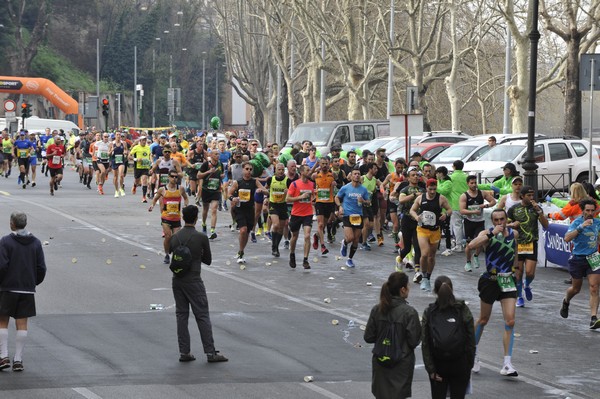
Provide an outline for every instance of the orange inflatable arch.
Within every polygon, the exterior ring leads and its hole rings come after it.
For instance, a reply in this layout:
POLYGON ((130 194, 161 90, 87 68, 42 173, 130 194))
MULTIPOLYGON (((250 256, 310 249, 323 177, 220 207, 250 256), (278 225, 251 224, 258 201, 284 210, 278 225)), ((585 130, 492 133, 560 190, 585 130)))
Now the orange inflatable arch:
POLYGON ((83 129, 83 117, 79 112, 79 103, 61 89, 53 82, 44 78, 20 77, 0 76, 0 92, 16 94, 28 94, 41 95, 47 99, 66 114, 73 114, 77 115, 78 126, 83 129))

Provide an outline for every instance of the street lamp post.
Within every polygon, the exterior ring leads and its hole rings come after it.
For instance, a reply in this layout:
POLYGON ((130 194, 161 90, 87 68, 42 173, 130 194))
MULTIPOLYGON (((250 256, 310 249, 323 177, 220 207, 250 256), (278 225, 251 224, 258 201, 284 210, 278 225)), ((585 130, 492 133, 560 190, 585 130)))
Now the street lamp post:
POLYGON ((206 60, 205 58, 206 52, 204 51, 201 53, 203 54, 202 67, 202 130, 206 129, 205 108, 205 64, 206 60))
POLYGON ((393 86, 393 82, 394 66, 392 60, 392 51, 391 49, 393 45, 394 35, 394 15, 395 11, 394 2, 396 0, 391 0, 390 9, 390 29, 389 27, 390 35, 390 53, 388 57, 388 76, 387 99, 387 113, 386 111, 387 118, 389 121, 392 111, 393 86))
POLYGON ((540 34, 538 30, 539 0, 533 0, 532 13, 532 27, 529 36, 531 45, 530 54, 530 74, 529 97, 528 128, 527 150, 523 165, 524 173, 524 184, 533 187, 535 199, 537 197, 537 191, 538 187, 537 180, 537 170, 538 166, 535 161, 534 153, 536 96, 537 78, 538 43, 540 38, 540 34))

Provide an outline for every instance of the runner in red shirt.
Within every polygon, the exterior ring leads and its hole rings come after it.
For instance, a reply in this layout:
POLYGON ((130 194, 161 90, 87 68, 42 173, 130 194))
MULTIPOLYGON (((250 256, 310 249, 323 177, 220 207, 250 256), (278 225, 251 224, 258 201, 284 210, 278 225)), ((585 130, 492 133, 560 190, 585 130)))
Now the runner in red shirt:
POLYGON ((312 225, 313 213, 312 203, 314 199, 315 183, 309 180, 311 173, 311 168, 306 165, 302 165, 297 168, 301 178, 292 182, 288 190, 286 201, 293 203, 289 225, 289 229, 292 234, 290 245, 290 259, 289 264, 292 269, 296 267, 295 253, 294 253, 299 234, 300 227, 303 226, 304 238, 304 253, 303 266, 306 270, 311 268, 308 259, 311 244, 310 242, 312 225))
POLYGON ((63 145, 63 141, 62 136, 58 135, 54 137, 54 143, 49 145, 47 149, 48 168, 50 172, 50 193, 53 197, 54 191, 58 189, 58 186, 62 180, 63 176, 63 166, 64 162, 65 146, 63 145))

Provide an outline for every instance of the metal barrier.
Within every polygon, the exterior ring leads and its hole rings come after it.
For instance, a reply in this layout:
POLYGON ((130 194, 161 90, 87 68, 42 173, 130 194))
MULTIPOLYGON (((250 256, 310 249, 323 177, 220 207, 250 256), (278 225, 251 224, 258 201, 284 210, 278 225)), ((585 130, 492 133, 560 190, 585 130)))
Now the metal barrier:
MULTIPOLYGON (((548 195, 552 196, 559 193, 559 197, 568 197, 569 189, 570 185, 573 183, 572 174, 572 170, 570 167, 566 173, 553 173, 555 174, 546 173, 542 175, 538 173, 538 198, 544 198, 548 195)), ((495 179, 490 177, 483 179, 483 183, 491 184, 495 179)), ((482 183, 481 172, 477 172, 478 183, 482 183)), ((592 175, 595 176, 595 169, 592 175)))

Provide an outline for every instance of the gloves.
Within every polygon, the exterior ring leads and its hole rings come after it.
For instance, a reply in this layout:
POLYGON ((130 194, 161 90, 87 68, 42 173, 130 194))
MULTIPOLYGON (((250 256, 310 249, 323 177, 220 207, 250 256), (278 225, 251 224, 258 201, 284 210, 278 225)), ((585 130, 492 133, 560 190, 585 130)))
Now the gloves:
POLYGON ((497 187, 492 185, 490 186, 492 191, 494 191, 495 194, 499 194, 500 193, 500 189, 497 187))
POLYGON ((551 198, 548 194, 545 198, 546 202, 551 202, 552 198, 552 196, 551 198))

